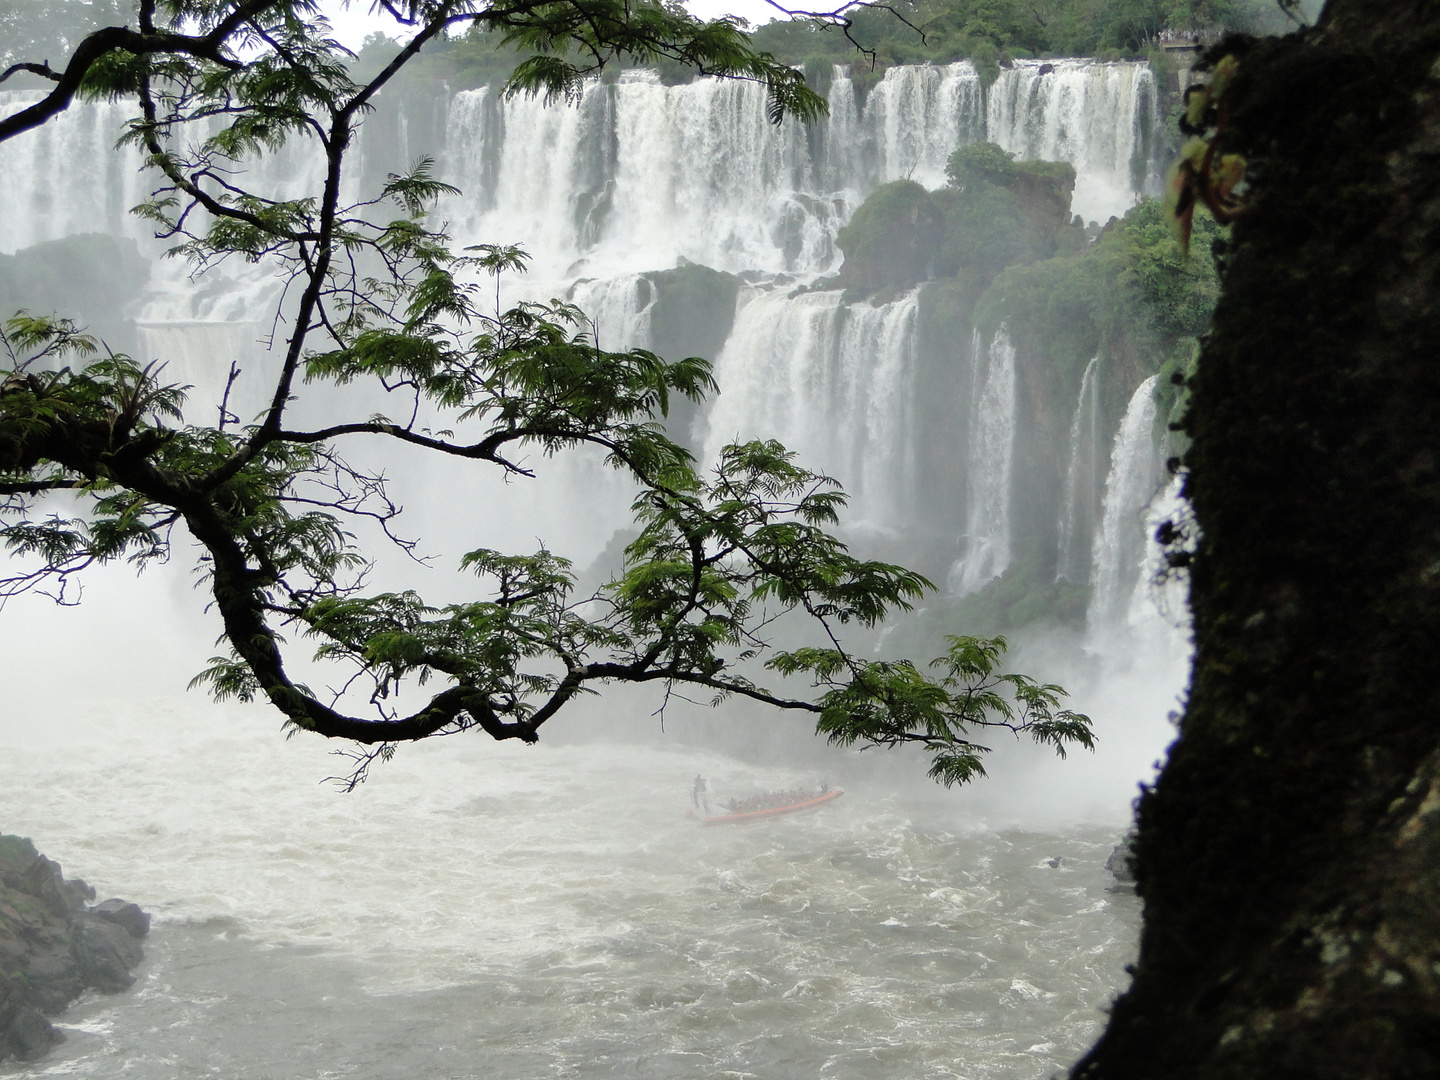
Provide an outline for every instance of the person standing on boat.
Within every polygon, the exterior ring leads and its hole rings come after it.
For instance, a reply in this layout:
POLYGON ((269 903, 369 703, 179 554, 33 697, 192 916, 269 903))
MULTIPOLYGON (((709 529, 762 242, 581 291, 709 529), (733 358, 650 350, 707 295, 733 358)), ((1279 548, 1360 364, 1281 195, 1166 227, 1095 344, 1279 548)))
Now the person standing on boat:
POLYGON ((692 804, 696 810, 701 810, 708 815, 711 811, 708 795, 707 783, 703 776, 697 774, 692 790, 692 804))

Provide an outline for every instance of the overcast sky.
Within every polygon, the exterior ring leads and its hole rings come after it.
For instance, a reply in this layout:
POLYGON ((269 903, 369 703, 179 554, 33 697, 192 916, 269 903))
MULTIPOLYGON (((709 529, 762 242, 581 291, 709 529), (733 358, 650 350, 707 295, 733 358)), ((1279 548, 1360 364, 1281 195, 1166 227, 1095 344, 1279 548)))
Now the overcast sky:
MULTIPOLYGON (((367 35, 377 30, 390 36, 397 36, 398 25, 390 17, 369 15, 373 0, 322 0, 322 8, 329 14, 339 40, 348 47, 356 49, 367 35)), ((771 21, 779 12, 763 0, 687 0, 685 5, 692 13, 705 18, 714 18, 729 13, 737 14, 756 25, 771 21)))

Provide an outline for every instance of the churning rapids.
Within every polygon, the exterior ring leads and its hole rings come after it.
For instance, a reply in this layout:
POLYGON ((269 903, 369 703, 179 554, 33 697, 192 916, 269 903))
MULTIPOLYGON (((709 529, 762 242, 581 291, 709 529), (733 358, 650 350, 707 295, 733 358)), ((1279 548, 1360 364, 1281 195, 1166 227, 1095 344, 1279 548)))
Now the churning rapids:
POLYGON ((86 997, 58 1020, 70 1037, 45 1063, 0 1069, 0 1075, 260 1078, 683 1077, 1026 1077, 1050 1075, 1086 1048, 1132 949, 1139 902, 1105 892, 1114 827, 1074 828, 1060 835, 976 829, 955 799, 905 798, 852 766, 845 797, 822 813, 739 827, 703 829, 684 818, 688 780, 701 770, 720 793, 811 783, 811 772, 751 766, 711 752, 595 745, 525 748, 462 739, 405 753, 349 799, 314 784, 333 767, 316 745, 279 743, 267 718, 198 730, 175 711, 132 718, 124 708, 9 755, 0 808, 7 829, 35 835, 64 866, 140 902, 157 916, 136 987, 126 995, 86 997), (109 733, 159 726, 166 739, 109 733))
MULTIPOLYGON (((1085 642, 1025 642, 1016 666, 1066 685, 1097 722, 1101 751, 1062 764, 1010 749, 996 755, 992 778, 961 794, 938 792, 908 758, 842 754, 797 737, 772 745, 755 717, 675 724, 661 737, 647 700, 603 742, 574 725, 535 749, 464 737, 406 749, 349 798, 314 783, 341 768, 305 738, 283 744, 272 715, 172 696, 212 651, 215 627, 179 612, 197 604, 182 573, 101 579, 80 613, 15 604, 0 627, 0 659, 11 694, 0 718, 0 830, 28 834, 69 873, 143 904, 158 920, 132 993, 84 999, 58 1020, 71 1039, 40 1064, 0 1066, 0 1076, 319 1078, 604 1077, 1042 1077, 1066 1066, 1093 1041, 1134 949, 1139 907, 1103 870, 1136 787, 1162 749, 1185 666, 1183 635, 1149 593, 1143 540, 1163 473, 1149 383, 1138 387, 1119 429, 1102 431, 1089 369, 1075 409, 1058 523, 1060 565, 1095 587, 1085 642), (697 771, 723 796, 830 781, 848 789, 844 800, 806 817, 706 830, 683 817, 697 771), (68 640, 101 627, 129 648, 68 640), (32 675, 64 653, 67 668, 41 682, 32 675)), ((836 231, 877 184, 906 176, 935 187, 956 144, 986 138, 1022 155, 1075 163, 1077 212, 1102 222, 1154 187, 1155 86, 1145 65, 1060 60, 1050 74, 1022 61, 984 94, 970 65, 891 69, 862 102, 837 69, 830 118, 814 130, 768 126, 756 87, 705 82, 671 88, 644 74, 593 87, 569 110, 465 92, 420 113, 378 117, 386 142, 367 135, 359 177, 373 179, 440 144, 442 174, 468 194, 445 208, 459 243, 521 241, 535 253, 535 294, 570 296, 594 317, 606 347, 662 347, 657 285, 645 275, 697 263, 741 278, 709 319, 721 392, 691 424, 692 445, 709 452, 735 434, 777 436, 847 484, 862 537, 934 537, 954 593, 972 592, 1006 570, 1016 532, 1017 375, 1006 332, 955 342, 944 362, 968 371, 964 401, 924 401, 914 291, 875 306, 793 288, 839 268, 836 231), (943 462, 954 501, 928 496, 921 457, 943 462)), ((93 106, 5 148, 0 205, 30 209, 0 219, 0 251, 90 231, 148 240, 124 212, 144 195, 135 171, 109 150, 124 107, 93 106)), ((170 360, 172 376, 212 386, 235 356, 264 371, 253 346, 272 310, 274 282, 253 275, 195 288, 176 265, 154 262, 146 298, 131 315, 137 349, 170 360)), ((625 523, 626 490, 582 463, 550 471, 551 501, 470 484, 465 498, 511 508, 479 523, 411 517, 413 531, 490 530, 476 542, 533 550, 535 535, 585 567, 625 523)), ((309 165, 283 153, 260 167, 298 193, 309 165)), ((434 499, 456 481, 438 473, 417 479, 434 499)))

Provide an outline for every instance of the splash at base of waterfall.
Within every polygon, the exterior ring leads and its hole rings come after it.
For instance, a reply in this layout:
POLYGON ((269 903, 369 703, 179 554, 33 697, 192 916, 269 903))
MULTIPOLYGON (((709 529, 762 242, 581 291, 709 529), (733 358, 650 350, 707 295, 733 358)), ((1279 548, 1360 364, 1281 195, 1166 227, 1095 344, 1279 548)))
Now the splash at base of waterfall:
POLYGON ((66 733, 9 757, 0 813, 8 829, 30 834, 70 872, 137 899, 157 916, 137 985, 129 994, 88 998, 57 1019, 71 1039, 44 1062, 0 1068, 5 1076, 75 1075, 156 1080, 220 1073, 234 1080, 437 1076, 712 1077, 718 1075, 975 1076, 1026 1078, 1063 1068, 1095 1037, 1133 949, 1138 903, 1106 892, 1113 828, 1077 828, 1054 834, 970 832, 954 812, 922 828, 931 810, 863 779, 829 814, 707 831, 684 819, 691 776, 702 770, 720 790, 812 783, 812 776, 695 750, 600 746, 516 748, 473 738, 407 749, 354 797, 315 786, 333 768, 315 742, 285 742, 267 721, 237 710, 225 726, 154 715, 155 737, 113 743, 111 719, 81 718, 66 733))

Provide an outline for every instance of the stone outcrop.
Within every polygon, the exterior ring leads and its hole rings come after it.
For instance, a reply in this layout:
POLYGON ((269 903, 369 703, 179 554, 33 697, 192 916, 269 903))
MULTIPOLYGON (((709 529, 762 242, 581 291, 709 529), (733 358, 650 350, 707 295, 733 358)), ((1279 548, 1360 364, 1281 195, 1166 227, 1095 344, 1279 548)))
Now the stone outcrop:
POLYGON ((1105 869, 1111 873, 1115 880, 1106 890, 1111 893, 1136 894, 1136 888, 1133 861, 1133 845, 1135 834, 1132 828, 1113 849, 1105 864, 1105 869))
POLYGON ((42 1055, 64 1038, 45 1017, 59 1013, 88 988, 111 994, 128 988, 135 981, 131 971, 144 958, 140 940, 148 931, 151 918, 136 905, 116 898, 92 905, 96 891, 80 879, 66 880, 58 863, 42 856, 28 839, 0 834, 0 1061, 11 1056, 27 1060, 42 1055))

